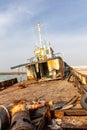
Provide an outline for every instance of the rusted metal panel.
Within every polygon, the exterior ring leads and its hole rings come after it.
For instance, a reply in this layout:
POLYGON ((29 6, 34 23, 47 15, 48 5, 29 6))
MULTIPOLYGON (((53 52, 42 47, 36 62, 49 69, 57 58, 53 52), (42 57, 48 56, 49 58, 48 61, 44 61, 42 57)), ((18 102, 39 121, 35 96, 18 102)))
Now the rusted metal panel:
POLYGON ((48 65, 48 67, 49 71, 55 70, 53 69, 59 70, 60 66, 59 63, 59 59, 52 59, 47 61, 48 65))
POLYGON ((12 79, 0 82, 0 88, 2 91, 2 87, 4 89, 16 83, 18 83, 17 78, 13 78, 15 79, 12 79))
POLYGON ((78 117, 80 116, 64 116, 62 120, 62 128, 66 128, 73 129, 71 128, 76 129, 77 127, 78 130, 81 129, 87 129, 87 117, 82 116, 78 117))
POLYGON ((63 60, 59 57, 57 58, 55 58, 47 61, 48 65, 49 74, 55 76, 56 77, 59 73, 62 78, 64 74, 64 69, 63 60))
POLYGON ((38 79, 37 78, 36 72, 35 65, 31 65, 26 68, 27 70, 27 79, 32 80, 38 79))
POLYGON ((68 130, 72 129, 75 130, 75 129, 79 130, 82 129, 80 130, 87 129, 87 111, 83 109, 72 109, 68 110, 55 110, 53 115, 53 111, 52 113, 53 119, 54 117, 62 120, 61 126, 61 130, 65 130, 70 129, 68 130))
POLYGON ((65 78, 67 76, 68 77, 68 81, 70 81, 71 77, 75 77, 71 79, 74 79, 73 82, 75 79, 78 80, 81 84, 86 85, 87 85, 87 75, 83 74, 82 74, 71 67, 66 63, 64 61, 65 71, 65 78))
POLYGON ((75 110, 71 109, 73 110, 68 110, 64 111, 64 116, 87 116, 87 111, 83 109, 77 110, 75 110))
POLYGON ((75 76, 83 85, 86 85, 87 83, 87 75, 82 74, 73 69, 71 69, 71 74, 75 76))
POLYGON ((87 116, 87 111, 83 109, 71 109, 67 110, 56 110, 54 111, 54 115, 56 118, 58 114, 59 116, 60 112, 62 116, 87 116))

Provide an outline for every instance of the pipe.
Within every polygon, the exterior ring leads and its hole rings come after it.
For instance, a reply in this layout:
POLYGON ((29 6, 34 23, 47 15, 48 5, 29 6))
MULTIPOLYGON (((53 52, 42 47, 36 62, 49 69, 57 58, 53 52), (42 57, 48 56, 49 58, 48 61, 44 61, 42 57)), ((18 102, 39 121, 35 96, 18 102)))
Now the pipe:
POLYGON ((11 121, 11 125, 10 130, 34 130, 34 127, 31 122, 29 112, 27 111, 18 111, 20 112, 16 112, 12 117, 11 121))
POLYGON ((38 101, 33 104, 27 104, 26 108, 29 110, 33 110, 44 107, 46 102, 43 100, 39 101, 38 101))
POLYGON ((30 115, 29 111, 26 109, 26 101, 23 101, 19 102, 15 104, 10 108, 11 118, 11 125, 10 130, 34 130, 34 127, 31 122, 30 115))
POLYGON ((10 115, 6 107, 2 105, 0 105, 0 130, 4 130, 9 128, 10 124, 10 115))

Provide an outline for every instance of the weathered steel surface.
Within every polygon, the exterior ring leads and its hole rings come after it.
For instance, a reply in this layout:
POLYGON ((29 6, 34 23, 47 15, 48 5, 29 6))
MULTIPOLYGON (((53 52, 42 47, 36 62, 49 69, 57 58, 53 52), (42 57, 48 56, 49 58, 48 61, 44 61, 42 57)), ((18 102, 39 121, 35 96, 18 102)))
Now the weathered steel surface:
POLYGON ((80 116, 64 116, 62 120, 62 128, 69 128, 70 129, 75 128, 73 129, 78 128, 78 130, 81 129, 87 129, 87 117, 85 116, 86 117, 82 116, 78 117, 80 116))
POLYGON ((39 125, 37 129, 38 130, 45 130, 44 127, 46 126, 46 122, 45 118, 46 120, 45 115, 43 115, 39 123, 39 125))
POLYGON ((87 116, 87 111, 83 109, 78 110, 77 108, 76 110, 74 109, 70 110, 66 110, 62 113, 64 113, 64 116, 87 116))
POLYGON ((87 116, 87 111, 83 109, 71 109, 67 110, 56 110, 52 111, 54 117, 61 118, 59 117, 67 116, 87 116), (60 115, 61 116, 59 116, 59 115, 60 115))
POLYGON ((49 74, 50 75, 54 78, 57 78, 59 75, 59 77, 63 77, 64 75, 64 63, 62 59, 63 58, 57 57, 59 58, 55 58, 47 61, 48 66, 49 74))
POLYGON ((16 112, 12 117, 11 124, 11 128, 9 129, 14 130, 34 130, 34 128, 31 122, 29 114, 27 111, 19 111, 21 112, 16 112))
POLYGON ((66 63, 64 61, 65 71, 65 77, 68 77, 68 80, 69 82, 72 76, 75 82, 75 79, 79 81, 81 84, 86 85, 87 85, 87 75, 79 73, 79 72, 74 69, 66 63))
POLYGON ((54 112, 54 116, 52 111, 53 118, 54 117, 62 120, 61 127, 62 130, 72 129, 75 130, 75 129, 79 130, 82 129, 80 130, 87 129, 87 111, 83 109, 72 109, 68 110, 55 110, 54 112))
POLYGON ((10 111, 11 115, 11 130, 34 130, 34 127, 31 122, 30 115, 29 111, 26 109, 26 102, 24 101, 20 101, 22 102, 19 102, 15 104, 11 107, 9 111, 10 111))
POLYGON ((26 64, 22 64, 11 67, 11 69, 15 69, 21 67, 28 65, 30 63, 24 63, 26 64))
POLYGON ((87 84, 87 75, 82 74, 73 69, 71 69, 71 74, 75 76, 79 81, 80 82, 82 82, 80 83, 84 85, 87 84))

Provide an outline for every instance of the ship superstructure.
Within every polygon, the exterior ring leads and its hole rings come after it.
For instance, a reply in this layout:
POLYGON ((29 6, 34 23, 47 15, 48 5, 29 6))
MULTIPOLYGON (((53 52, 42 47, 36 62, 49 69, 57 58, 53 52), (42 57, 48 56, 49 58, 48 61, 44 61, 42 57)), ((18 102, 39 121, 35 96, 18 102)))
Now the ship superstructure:
POLYGON ((27 76, 27 78, 30 79, 40 79, 49 77, 52 78, 57 78, 61 76, 62 77, 63 77, 63 73, 65 72, 63 72, 64 68, 63 70, 64 64, 62 58, 59 56, 55 56, 54 52, 49 42, 46 46, 46 44, 43 44, 42 36, 41 34, 41 30, 40 23, 38 23, 39 40, 39 41, 39 46, 36 46, 34 52, 34 60, 30 60, 30 62, 27 66, 26 64, 27 76))
POLYGON ((54 56, 52 47, 51 47, 49 42, 48 45, 44 44, 42 39, 41 30, 40 23, 38 23, 38 27, 39 39, 39 46, 35 46, 34 54, 36 59, 38 60, 36 61, 46 60, 52 58, 54 57, 52 56, 54 56))
POLYGON ((52 78, 50 79, 55 78, 53 79, 63 77, 64 73, 64 63, 61 57, 57 55, 57 56, 55 55, 53 50, 49 42, 47 45, 46 43, 44 44, 42 37, 40 23, 38 23, 38 28, 39 38, 39 42, 38 46, 35 46, 34 53, 34 57, 32 57, 30 58, 28 63, 20 65, 13 67, 12 68, 12 69, 20 67, 25 66, 27 75, 27 79, 29 80, 33 79, 37 80, 45 78, 47 79, 48 78, 52 78))

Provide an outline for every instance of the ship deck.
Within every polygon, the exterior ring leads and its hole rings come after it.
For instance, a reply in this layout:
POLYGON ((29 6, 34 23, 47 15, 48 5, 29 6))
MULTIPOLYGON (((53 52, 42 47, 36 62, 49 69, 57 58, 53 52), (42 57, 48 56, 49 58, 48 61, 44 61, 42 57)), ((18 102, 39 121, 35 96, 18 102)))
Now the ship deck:
MULTIPOLYGON (((77 87, 75 87, 74 83, 71 83, 65 80, 52 80, 50 81, 41 82, 33 81, 26 81, 19 83, 13 85, 1 91, 0 92, 0 105, 3 105, 7 107, 9 105, 15 102, 15 101, 22 100, 26 100, 30 102, 31 102, 39 98, 41 98, 47 102, 52 101, 55 103, 61 102, 60 103, 64 102, 68 102, 71 99, 76 95, 76 96, 80 96, 80 94, 77 87)), ((61 130, 72 129, 74 130, 75 128, 78 129, 82 128, 83 129, 87 128, 86 126, 87 112, 81 107, 80 103, 77 103, 77 107, 76 105, 74 111, 71 110, 73 109, 69 109, 69 111, 65 110, 61 111, 61 110, 56 111, 52 111, 54 112, 54 117, 59 118, 57 117, 62 115, 63 122, 63 126, 61 130), (79 124, 83 123, 82 126, 79 124), (80 116, 81 118, 83 120, 80 120, 80 116), (73 123, 74 121, 74 125, 72 125, 73 123), (83 115, 80 114, 82 113, 83 115), (67 112, 67 116, 66 114, 67 112), (85 123, 85 127, 84 125, 85 123)), ((47 127, 44 129, 50 130, 52 130, 51 129, 47 127)), ((41 128, 37 130, 42 130, 41 128)))
POLYGON ((56 102, 67 101, 73 97, 73 96, 78 95, 79 95, 77 87, 74 87, 74 84, 66 81, 67 80, 56 80, 52 81, 39 82, 35 81, 25 81, 22 83, 18 83, 11 86, 1 91, 0 92, 0 104, 3 105, 7 106, 8 105, 11 103, 12 103, 17 100, 23 100, 32 101, 36 99, 34 98, 38 98, 41 97, 46 101, 52 101, 56 103, 56 102))

